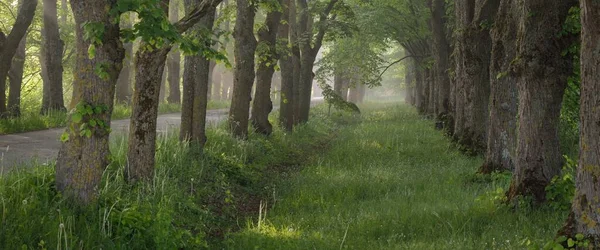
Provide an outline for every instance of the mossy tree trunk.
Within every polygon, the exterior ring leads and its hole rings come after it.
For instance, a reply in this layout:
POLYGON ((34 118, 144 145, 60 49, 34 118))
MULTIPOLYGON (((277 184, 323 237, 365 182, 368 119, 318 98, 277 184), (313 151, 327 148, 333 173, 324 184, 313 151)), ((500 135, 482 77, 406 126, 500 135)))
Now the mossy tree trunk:
POLYGON ((547 1, 542 0, 530 0, 519 4, 516 10, 519 15, 518 46, 517 59, 513 63, 515 67, 519 98, 517 145, 515 169, 509 190, 507 194, 509 200, 513 200, 520 196, 531 196, 536 204, 546 201, 546 193, 545 189, 553 177, 559 174, 563 163, 559 145, 558 129, 562 100, 568 77, 573 74, 573 66, 572 59, 568 56, 563 56, 562 52, 569 48, 578 38, 573 35, 559 35, 563 29, 563 25, 569 13, 569 9, 577 4, 576 0, 547 1))
POLYGON ((511 63, 516 56, 517 49, 516 45, 517 41, 517 16, 515 10, 517 6, 515 0, 502 0, 499 9, 494 26, 491 31, 492 41, 492 47, 490 71, 490 94, 489 119, 487 147, 485 157, 485 161, 479 170, 480 173, 488 174, 497 171, 512 171, 514 168, 514 160, 516 144, 517 105, 518 97, 515 74, 511 68, 511 63))
POLYGON ((76 48, 77 56, 75 66, 75 75, 73 85, 73 103, 80 103, 98 107, 104 106, 108 107, 108 111, 85 116, 81 119, 74 119, 73 113, 69 115, 66 132, 69 136, 68 140, 63 143, 59 151, 56 166, 56 188, 65 196, 85 205, 97 199, 98 186, 101 180, 102 174, 109 162, 109 130, 93 126, 90 136, 80 136, 79 129, 82 123, 94 118, 110 126, 116 81, 121 69, 124 56, 124 50, 119 37, 119 29, 118 24, 114 24, 109 14, 110 7, 116 5, 116 0, 70 0, 76 24, 76 48), (90 59, 88 52, 90 41, 85 40, 82 25, 87 22, 95 22, 102 23, 104 27, 102 44, 96 46, 95 58, 90 59), (107 76, 101 78, 94 70, 102 64, 107 76))
MULTIPOLYGON (((267 48, 263 55, 258 55, 258 65, 256 73, 256 89, 253 101, 251 117, 251 122, 256 132, 261 134, 268 135, 272 134, 272 126, 269 121, 268 117, 273 108, 273 104, 271 100, 271 84, 275 70, 275 66, 279 57, 276 44, 278 28, 281 18, 282 13, 278 11, 274 10, 267 14, 264 27, 258 30, 258 46, 267 48)), ((282 0, 279 0, 279 4, 282 5, 282 0)))
POLYGON ((489 67, 491 51, 491 38, 489 34, 489 29, 492 25, 499 5, 499 0, 460 0, 455 2, 458 35, 455 52, 457 57, 455 70, 456 74, 456 113, 454 131, 454 138, 470 153, 480 153, 485 150, 487 139, 486 135, 487 131, 489 94, 490 90, 489 77, 489 67))
POLYGON ((600 94, 600 56, 599 52, 600 46, 600 2, 593 0, 581 0, 582 47, 581 52, 581 74, 582 78, 581 87, 580 113, 581 123, 579 164, 577 170, 575 199, 572 204, 571 214, 563 230, 568 236, 572 237, 579 232, 590 240, 595 250, 600 246, 600 203, 600 94))
POLYGON ((234 29, 235 47, 234 51, 235 59, 235 67, 234 74, 233 91, 228 124, 231 132, 236 138, 246 139, 248 134, 249 108, 250 108, 251 94, 255 76, 254 68, 255 64, 254 56, 257 45, 253 30, 254 26, 255 8, 254 4, 247 0, 236 0, 237 6, 237 17, 234 29))
POLYGON ((6 82, 13 57, 16 53, 22 39, 26 34, 29 27, 32 22, 38 0, 24 0, 21 1, 16 20, 9 34, 5 37, 4 33, 0 32, 0 117, 7 115, 6 94, 6 82))
POLYGON ((57 4, 57 0, 43 0, 43 33, 42 43, 44 55, 44 61, 43 62, 46 68, 46 78, 43 79, 44 90, 41 113, 44 114, 50 111, 64 111, 65 109, 63 94, 62 77, 63 72, 62 59, 64 44, 60 37, 58 22, 57 4))
MULTIPOLYGON (((172 47, 172 43, 167 43, 161 47, 150 50, 138 50, 135 61, 136 75, 132 114, 130 123, 129 134, 126 176, 129 182, 135 182, 139 180, 149 180, 153 178, 155 165, 156 133, 158 111, 161 83, 165 67, 167 55, 172 47)), ((213 10, 220 2, 220 0, 204 0, 196 5, 184 18, 175 24, 175 27, 179 33, 185 32, 213 10)), ((161 0, 161 6, 166 17, 169 4, 168 0, 161 0)), ((140 47, 144 48, 152 45, 143 43, 140 47)))

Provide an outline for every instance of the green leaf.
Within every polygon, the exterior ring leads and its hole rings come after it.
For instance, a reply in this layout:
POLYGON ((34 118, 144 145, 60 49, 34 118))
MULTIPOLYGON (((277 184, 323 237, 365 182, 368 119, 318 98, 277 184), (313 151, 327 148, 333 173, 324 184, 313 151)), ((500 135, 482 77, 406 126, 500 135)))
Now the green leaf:
POLYGON ((61 142, 63 142, 63 143, 68 141, 69 139, 69 133, 65 132, 63 132, 60 138, 61 142))
POLYGON ((575 241, 573 239, 569 238, 567 241, 567 245, 569 248, 574 246, 575 245, 575 241))
POLYGON ((554 250, 564 250, 564 247, 562 245, 558 244, 554 246, 553 249, 554 250))
POLYGON ((89 59, 94 59, 96 54, 96 47, 93 43, 89 45, 88 50, 88 55, 89 59))
POLYGON ((97 124, 96 119, 91 119, 89 122, 90 126, 95 127, 97 124))
POLYGON ((76 123, 80 123, 82 121, 82 117, 83 118, 81 113, 73 113, 71 117, 72 121, 72 122, 76 123))
POLYGON ((560 236, 554 241, 557 243, 561 243, 566 241, 567 239, 567 237, 565 236, 560 236))
POLYGON ((580 241, 584 239, 584 235, 580 233, 575 235, 576 240, 580 241))
POLYGON ((92 134, 92 131, 90 129, 86 129, 88 130, 85 130, 85 136, 89 138, 90 138, 92 134))

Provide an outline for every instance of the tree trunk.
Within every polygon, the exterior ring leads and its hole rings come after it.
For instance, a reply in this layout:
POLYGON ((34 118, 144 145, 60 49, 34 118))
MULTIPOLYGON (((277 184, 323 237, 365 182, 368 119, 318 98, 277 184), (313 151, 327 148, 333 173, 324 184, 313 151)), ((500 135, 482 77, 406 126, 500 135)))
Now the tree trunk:
POLYGON ((516 69, 517 84, 519 92, 519 116, 517 149, 515 170, 507 196, 511 201, 518 196, 531 196, 537 204, 544 201, 546 194, 545 189, 555 175, 559 174, 562 164, 562 158, 559 145, 558 128, 562 99, 568 78, 573 72, 572 59, 560 54, 576 41, 576 36, 556 36, 561 32, 570 8, 576 4, 577 0, 550 1, 538 0, 531 0, 520 4, 519 14, 518 49, 517 55, 518 61, 514 62, 516 69), (522 14, 524 13, 540 13, 538 14, 522 14))
POLYGON ((416 60, 413 60, 414 65, 415 85, 415 101, 417 110, 421 113, 425 113, 424 112, 426 108, 425 106, 426 104, 424 95, 425 89, 425 83, 423 75, 424 70, 420 67, 420 62, 416 60))
POLYGON ((579 232, 592 242, 592 248, 596 249, 600 244, 600 212, 598 208, 600 204, 600 173, 600 112, 598 108, 600 101, 600 73, 600 56, 597 51, 600 46, 600 2, 593 0, 580 0, 581 8, 582 42, 581 55, 581 74, 582 78, 581 87, 580 114, 581 121, 579 165, 577 169, 576 186, 576 193, 572 205, 570 219, 563 228, 568 236, 572 237, 579 232))
POLYGON ((430 68, 426 68, 425 70, 426 74, 426 78, 428 89, 428 96, 427 114, 433 116, 437 115, 436 107, 437 103, 436 101, 437 93, 434 70, 430 68))
POLYGON ((213 72, 211 72, 212 79, 213 85, 211 96, 213 99, 218 101, 222 99, 221 94, 222 96, 222 76, 221 67, 217 66, 215 66, 213 72))
MULTIPOLYGON (((164 73, 167 55, 172 47, 172 43, 166 43, 162 47, 149 50, 139 50, 136 54, 136 72, 135 89, 133 97, 133 107, 129 130, 128 153, 128 168, 126 172, 127 178, 129 182, 135 182, 139 180, 150 180, 154 176, 156 140, 156 130, 161 83, 164 73)), ((178 32, 183 33, 211 12, 220 2, 220 0, 203 0, 198 6, 197 12, 190 12, 183 22, 179 22, 175 25, 178 32)), ((161 4, 165 17, 168 12, 168 0, 162 0, 161 4)), ((142 44, 141 48, 149 47, 149 44, 142 44)))
MULTIPOLYGON (((184 93, 182 105, 182 120, 180 134, 180 140, 184 140, 192 142, 202 148, 206 141, 206 135, 205 131, 206 123, 206 110, 208 101, 209 69, 210 62, 203 55, 199 55, 185 56, 184 71, 184 93)), ((213 8, 212 13, 208 13, 199 23, 190 30, 191 34, 195 34, 200 35, 204 29, 212 29, 214 22, 214 10, 213 8)), ((192 5, 187 0, 185 5, 192 5)))
MULTIPOLYGON (((123 61, 123 66, 118 79, 116 89, 116 102, 121 104, 130 102, 131 94, 131 82, 132 78, 131 75, 132 67, 131 67, 133 55, 133 42, 129 42, 124 44, 125 52, 125 57, 123 61)), ((128 15, 132 14, 126 14, 125 17, 122 17, 122 23, 123 27, 128 29, 132 28, 132 18, 128 15)))
POLYGON ((411 105, 415 105, 415 97, 414 93, 415 85, 414 80, 415 82, 414 71, 414 65, 412 61, 413 60, 408 60, 405 64, 405 89, 406 93, 405 94, 405 101, 406 103, 411 105))
POLYGON ((8 112, 11 117, 17 117, 21 115, 20 103, 21 99, 21 90, 23 78, 24 66, 25 61, 26 57, 26 41, 27 36, 24 36, 21 41, 17 50, 17 52, 14 56, 12 61, 11 68, 8 75, 9 81, 10 82, 9 89, 8 112))
POLYGON ((432 52, 434 59, 434 69, 436 92, 435 91, 436 99, 436 111, 435 116, 445 127, 449 127, 449 122, 452 121, 451 114, 449 113, 450 103, 450 81, 448 73, 449 65, 450 48, 446 34, 446 22, 447 24, 445 1, 443 0, 433 0, 431 8, 432 15, 433 47, 432 52))
POLYGON ((37 4, 37 0, 23 0, 19 9, 15 22, 9 35, 5 38, 3 43, 0 47, 0 117, 7 115, 6 98, 6 82, 13 57, 16 53, 22 38, 25 36, 34 16, 37 4))
MULTIPOLYGON (((277 33, 282 13, 276 10, 273 10, 267 14, 264 27, 258 31, 258 43, 264 43, 269 49, 266 55, 259 56, 256 74, 256 88, 252 108, 252 117, 251 121, 256 132, 261 134, 268 135, 272 134, 272 126, 268 119, 269 113, 273 110, 273 105, 270 97, 271 93, 271 84, 277 61, 279 57, 277 53, 277 33)), ((283 4, 281 0, 279 0, 279 5, 283 4)))
MULTIPOLYGON (((175 49, 169 54, 167 64, 168 72, 168 76, 169 94, 167 98, 168 103, 174 103, 178 104, 181 103, 180 78, 180 64, 181 58, 179 50, 175 49)), ((179 19, 179 0, 171 0, 170 3, 169 14, 169 18, 171 23, 176 23, 179 19)))
POLYGON ((461 0, 456 2, 455 8, 457 16, 459 33, 457 42, 457 46, 459 50, 456 71, 458 85, 457 90, 457 108, 459 117, 455 117, 455 137, 467 152, 475 154, 485 151, 487 139, 486 135, 487 129, 489 94, 490 90, 489 79, 489 68, 491 48, 491 38, 489 34, 489 29, 493 22, 500 0, 461 0))
POLYGON ((60 38, 58 23, 57 2, 56 0, 43 0, 43 20, 44 24, 43 31, 44 36, 43 40, 44 52, 44 62, 46 69, 46 78, 43 84, 47 86, 46 88, 47 94, 42 96, 49 99, 43 101, 42 110, 40 111, 44 114, 54 110, 62 111, 66 110, 64 104, 62 81, 63 66, 62 65, 62 57, 64 45, 63 41, 60 38))
POLYGON ((299 123, 300 109, 300 90, 301 58, 301 54, 299 45, 300 29, 298 24, 297 11, 298 13, 296 1, 292 0, 289 0, 289 21, 288 19, 290 36, 289 37, 291 45, 291 59, 293 71, 292 70, 293 77, 292 75, 293 84, 292 82, 293 100, 293 123, 294 125, 299 123))
POLYGON ((235 48, 234 52, 235 58, 235 67, 234 74, 233 93, 229 115, 229 129, 234 136, 239 138, 246 139, 248 132, 249 108, 252 88, 255 76, 254 67, 255 67, 254 56, 257 44, 253 31, 255 14, 254 5, 248 0, 236 0, 237 4, 237 20, 234 28, 235 48))
POLYGON ((74 119, 73 113, 69 115, 66 132, 69 136, 68 140, 62 143, 58 156, 56 166, 56 188, 65 196, 86 204, 96 200, 98 189, 102 174, 109 162, 109 130, 96 126, 92 127, 90 136, 80 136, 79 129, 83 121, 88 124, 91 119, 96 119, 110 127, 116 81, 121 69, 124 52, 119 36, 119 28, 109 13, 110 7, 114 7, 116 0, 101 1, 97 0, 70 0, 75 19, 77 59, 75 65, 75 75, 73 85, 73 103, 85 104, 94 107, 105 107, 109 110, 89 115, 84 115, 80 122, 74 119), (88 55, 89 42, 85 39, 82 24, 87 22, 98 22, 104 24, 104 31, 102 45, 97 45, 95 57, 91 60, 88 55), (104 69, 107 74, 104 78, 99 77, 94 68, 101 63, 106 63, 104 69))
MULTIPOLYGON (((279 62, 281 70, 281 83, 279 115, 279 122, 283 129, 289 132, 292 132, 294 121, 294 78, 294 67, 291 53, 287 52, 281 54, 279 62)), ((281 39, 283 44, 287 45, 289 47, 291 46, 290 39, 291 34, 290 27, 290 2, 295 0, 284 0, 282 6, 282 18, 283 20, 279 26, 279 30, 278 39, 281 39)))
POLYGON ((491 31, 492 41, 492 47, 490 71, 490 110, 488 132, 487 149, 484 163, 479 170, 480 173, 488 174, 497 171, 512 171, 514 168, 514 158, 516 147, 517 100, 518 102, 517 93, 516 79, 511 67, 511 63, 516 56, 516 45, 517 21, 518 17, 515 12, 516 4, 515 0, 502 0, 496 20, 495 24, 491 31))

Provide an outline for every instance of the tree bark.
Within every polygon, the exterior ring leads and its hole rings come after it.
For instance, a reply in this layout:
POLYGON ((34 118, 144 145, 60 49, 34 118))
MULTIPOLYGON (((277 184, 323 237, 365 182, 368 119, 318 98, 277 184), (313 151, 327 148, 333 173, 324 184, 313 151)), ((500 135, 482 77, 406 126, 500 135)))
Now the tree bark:
MULTIPOLYGON (((156 130, 161 82, 165 67, 166 58, 173 44, 168 43, 159 48, 155 48, 152 50, 139 50, 136 54, 136 72, 135 89, 133 97, 133 107, 129 130, 128 153, 128 168, 126 171, 126 175, 129 182, 135 182, 139 180, 149 180, 153 177, 154 173, 156 141, 156 130)), ((221 0, 204 0, 196 6, 181 20, 175 25, 178 32, 182 33, 193 26, 219 4, 221 0)), ((161 4, 165 17, 168 12, 168 0, 162 0, 161 4)), ((141 48, 147 47, 149 44, 142 44, 141 48)))
POLYGON ((41 102, 43 103, 41 113, 45 114, 51 111, 62 111, 66 110, 64 104, 62 81, 63 66, 62 65, 62 57, 64 45, 63 41, 60 38, 58 23, 57 2, 56 0, 43 0, 43 21, 44 25, 43 30, 43 42, 42 46, 44 46, 44 62, 46 69, 46 77, 44 82, 46 93, 43 97, 48 99, 41 102))
MULTIPOLYGON (((206 141, 206 135, 205 131, 206 123, 206 111, 208 100, 208 87, 210 79, 209 75, 210 73, 209 67, 210 61, 202 55, 185 56, 184 71, 184 93, 182 105, 182 120, 180 134, 180 140, 189 141, 202 148, 206 141)), ((190 30, 193 34, 200 36, 202 31, 208 29, 212 30, 214 22, 214 11, 217 9, 212 9, 212 13, 208 13, 197 25, 190 30)), ((192 4, 186 0, 186 5, 192 4)))
MULTIPOLYGON (((258 43, 268 47, 267 55, 260 55, 256 74, 256 89, 253 101, 251 122, 256 132, 261 134, 268 135, 272 134, 272 126, 268 119, 269 114, 272 110, 273 106, 270 95, 271 95, 271 84, 277 61, 279 57, 276 46, 277 34, 282 12, 274 10, 267 14, 264 27, 258 31, 258 43)), ((283 4, 281 0, 279 0, 279 5, 283 4)))
POLYGON ((27 36, 24 36, 21 41, 18 48, 16 53, 13 58, 10 70, 8 76, 10 84, 9 89, 8 112, 11 117, 17 117, 21 115, 20 103, 21 99, 21 90, 23 78, 24 67, 26 52, 26 41, 27 36))
POLYGON ((544 202, 546 194, 545 189, 555 175, 559 174, 563 162, 559 146, 558 129, 562 99, 568 78, 573 72, 572 59, 560 54, 576 41, 576 37, 571 35, 565 36, 558 36, 562 29, 570 8, 577 4, 576 0, 553 1, 531 0, 520 4, 518 11, 519 15, 518 47, 517 58, 515 62, 517 84, 519 92, 519 120, 517 136, 518 140, 517 145, 515 170, 507 196, 510 201, 519 196, 531 196, 536 203, 544 202))
POLYGON ((515 0, 502 0, 499 9, 494 26, 491 31, 492 41, 492 47, 490 71, 490 94, 489 119, 487 147, 484 163, 479 170, 480 173, 488 174, 497 171, 512 171, 514 168, 514 160, 516 145, 517 103, 517 92, 516 79, 511 67, 511 63, 516 56, 517 49, 516 45, 517 39, 517 25, 516 4, 515 0))
MULTIPOLYGON (((281 70, 281 84, 279 114, 279 123, 284 130, 289 132, 293 131, 294 117, 294 68, 291 50, 286 52, 281 54, 279 62, 281 70)), ((279 26, 279 31, 278 38, 282 40, 282 43, 289 47, 291 46, 290 15, 290 2, 295 0, 284 0, 282 6, 282 22, 279 26)))
POLYGON ((454 136, 467 152, 475 154, 483 152, 486 148, 487 136, 486 138, 488 115, 488 108, 490 87, 489 82, 489 68, 491 48, 491 38, 489 34, 489 29, 492 24, 499 5, 499 0, 461 0, 456 2, 456 11, 459 33, 457 42, 458 54, 456 73, 457 81, 457 115, 455 119, 454 136))
POLYGON ((435 91, 436 99, 436 111, 435 116, 445 127, 449 127, 449 122, 453 121, 453 120, 449 111, 450 107, 450 81, 448 73, 449 66, 450 46, 447 39, 446 30, 446 22, 447 24, 445 1, 443 0, 433 0, 431 7, 432 17, 432 21, 433 45, 432 52, 434 59, 434 69, 436 92, 435 91))
MULTIPOLYGON (((121 104, 130 102, 131 94, 131 82, 132 78, 131 74, 132 70, 133 47, 133 42, 129 42, 124 44, 125 52, 125 57, 123 61, 123 66, 120 73, 117 81, 116 90, 116 102, 121 104)), ((132 18, 126 14, 125 17, 122 17, 121 23, 124 27, 122 28, 131 29, 133 25, 132 22, 132 18)))
MULTIPOLYGON (((116 0, 70 0, 76 24, 76 44, 77 56, 75 66, 75 75, 73 85, 73 103, 80 103, 97 107, 106 106, 109 111, 84 116, 82 121, 86 122, 93 118, 101 121, 110 127, 116 80, 121 69, 124 52, 119 36, 119 26, 114 24, 109 13, 110 8, 116 4, 116 0), (97 45, 95 57, 91 60, 88 54, 88 49, 91 43, 83 38, 82 24, 88 22, 98 22, 104 24, 104 31, 102 45, 97 45), (94 70, 101 62, 104 66, 104 70, 108 75, 104 78, 99 77, 94 70)), ((79 130, 81 123, 73 119, 73 113, 69 115, 66 132, 69 136, 68 140, 62 143, 58 156, 56 166, 56 187, 64 196, 85 204, 92 202, 97 198, 98 187, 104 170, 109 163, 109 130, 98 127, 92 127, 92 132, 90 136, 81 136, 79 130)))
POLYGON ((405 101, 406 103, 411 105, 415 105, 415 94, 414 96, 415 91, 414 66, 412 60, 407 60, 405 64, 405 89, 406 93, 405 94, 405 101))
POLYGON ((571 214, 562 232, 572 237, 579 232, 591 241, 594 249, 600 247, 600 210, 600 200, 600 109, 598 109, 600 102, 600 62, 600 56, 598 52, 600 45, 600 2, 593 0, 580 0, 581 8, 582 39, 581 58, 581 85, 580 116, 581 120, 579 164, 577 170, 575 199, 572 204, 571 214))
POLYGON ((37 0, 23 0, 19 9, 15 22, 9 35, 5 38, 3 43, 0 47, 0 117, 7 115, 6 96, 6 82, 13 57, 16 53, 20 42, 25 35, 32 21, 37 4, 37 0))
POLYGON ((293 124, 295 125, 299 123, 300 109, 300 86, 301 64, 301 54, 299 44, 299 39, 301 30, 298 24, 297 11, 298 13, 297 7, 296 0, 289 0, 289 21, 288 19, 290 36, 289 37, 291 45, 291 61, 293 70, 292 73, 292 79, 293 81, 292 86, 293 102, 292 100, 293 124))
MULTIPOLYGON (((174 103, 178 104, 181 103, 180 77, 180 66, 181 56, 179 50, 175 49, 169 54, 167 64, 169 92, 167 99, 167 103, 174 103)), ((169 18, 171 23, 176 23, 179 19, 179 0, 171 0, 170 3, 169 14, 169 18)))
POLYGON ((237 20, 234 28, 235 46, 234 54, 235 56, 235 67, 234 74, 233 93, 229 115, 229 129, 234 136, 246 140, 248 132, 249 108, 252 88, 255 76, 254 67, 255 67, 254 56, 257 44, 253 31, 255 11, 254 10, 254 4, 247 0, 236 0, 237 6, 237 20))

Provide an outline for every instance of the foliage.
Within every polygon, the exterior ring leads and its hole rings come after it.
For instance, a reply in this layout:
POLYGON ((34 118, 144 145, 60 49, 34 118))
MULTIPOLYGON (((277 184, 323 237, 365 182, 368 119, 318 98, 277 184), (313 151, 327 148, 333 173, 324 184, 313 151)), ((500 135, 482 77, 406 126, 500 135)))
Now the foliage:
POLYGON ((178 139, 178 131, 160 135, 157 144, 157 169, 153 181, 132 186, 126 183, 122 173, 126 163, 127 142, 126 137, 120 136, 111 142, 112 161, 104 172, 99 191, 98 203, 83 207, 67 203, 55 189, 53 164, 38 166, 32 169, 20 168, 0 177, 0 195, 2 202, 0 209, 0 248, 6 249, 18 246, 23 248, 94 249, 192 249, 209 248, 224 233, 237 230, 239 221, 254 210, 253 204, 258 204, 258 199, 269 199, 272 189, 272 181, 279 175, 279 171, 290 171, 317 152, 321 152, 337 125, 322 119, 315 119, 308 124, 297 128, 295 134, 286 134, 277 129, 273 136, 268 138, 252 133, 248 141, 242 142, 230 137, 223 126, 207 130, 209 139, 203 153, 189 145, 180 143, 178 139))
POLYGON ((546 196, 548 201, 548 205, 552 208, 556 210, 563 211, 567 211, 571 208, 571 204, 575 194, 575 178, 576 174, 577 162, 565 155, 565 163, 559 176, 555 176, 551 181, 550 185, 546 187, 546 196))

